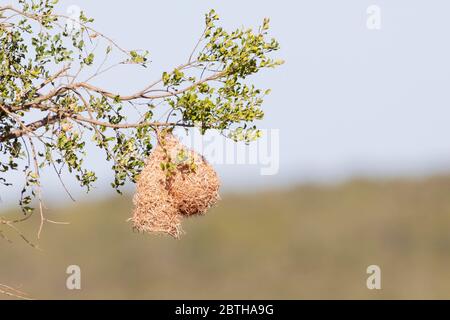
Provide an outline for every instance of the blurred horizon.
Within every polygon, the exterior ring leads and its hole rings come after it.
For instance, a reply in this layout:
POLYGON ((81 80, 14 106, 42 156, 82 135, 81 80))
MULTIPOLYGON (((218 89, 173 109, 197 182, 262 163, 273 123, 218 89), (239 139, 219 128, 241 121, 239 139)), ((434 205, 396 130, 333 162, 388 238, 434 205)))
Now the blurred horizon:
MULTIPOLYGON (((415 180, 403 179, 376 182, 360 180, 327 187, 314 185, 246 194, 226 194, 221 202, 203 217, 186 219, 183 224, 186 234, 179 240, 164 236, 133 233, 127 219, 131 215, 132 203, 130 197, 117 197, 56 208, 47 212, 48 218, 66 221, 71 225, 45 225, 39 245, 42 251, 33 249, 23 242, 18 235, 10 232, 5 233, 13 242, 0 241, 1 258, 0 283, 15 287, 37 299, 450 299, 449 251, 450 247, 450 176, 415 180), (382 290, 368 290, 366 286, 366 267, 377 264, 382 270, 382 290), (71 265, 81 266, 81 290, 66 290, 66 268, 71 265)), ((32 221, 20 225, 20 231, 35 242, 39 216, 35 216, 32 221)), ((0 294, 0 299, 9 298, 0 294)))

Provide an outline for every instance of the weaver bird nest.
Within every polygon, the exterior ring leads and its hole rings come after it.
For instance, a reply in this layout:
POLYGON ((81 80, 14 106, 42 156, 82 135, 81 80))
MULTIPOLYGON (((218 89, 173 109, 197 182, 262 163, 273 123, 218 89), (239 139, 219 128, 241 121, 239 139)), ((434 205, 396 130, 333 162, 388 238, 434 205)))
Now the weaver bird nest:
POLYGON ((183 218, 205 214, 209 208, 216 204, 219 199, 219 192, 220 182, 216 172, 208 162, 199 154, 183 146, 178 139, 171 134, 167 134, 158 136, 158 144, 149 157, 137 183, 137 190, 133 200, 135 206, 132 221, 134 229, 140 232, 159 233, 168 234, 178 239, 183 232, 181 225, 183 218))

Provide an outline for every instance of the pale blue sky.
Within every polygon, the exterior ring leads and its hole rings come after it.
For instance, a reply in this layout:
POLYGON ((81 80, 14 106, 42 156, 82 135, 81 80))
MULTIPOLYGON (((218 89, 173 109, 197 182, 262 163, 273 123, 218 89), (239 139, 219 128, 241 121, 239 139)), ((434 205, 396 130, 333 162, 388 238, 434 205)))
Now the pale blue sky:
MULTIPOLYGON (((95 27, 111 36, 125 47, 148 49, 151 53, 152 66, 148 71, 136 70, 111 72, 109 79, 103 79, 100 84, 130 92, 141 87, 168 69, 185 61, 202 30, 204 13, 215 7, 226 27, 257 26, 264 17, 271 17, 272 34, 280 41, 282 48, 279 54, 287 63, 280 68, 263 74, 256 80, 261 86, 272 88, 272 94, 265 102, 266 118, 259 127, 280 129, 280 173, 275 176, 260 176, 258 167, 236 166, 217 166, 226 188, 243 187, 267 187, 305 181, 332 181, 357 175, 383 176, 427 174, 450 169, 450 47, 449 42, 450 20, 450 2, 443 0, 426 1, 398 0, 394 1, 334 0, 289 1, 241 0, 214 1, 194 0, 149 1, 135 0, 119 1, 61 0, 61 10, 76 4, 89 15, 96 18, 95 27), (368 30, 366 26, 366 10, 369 5, 378 5, 381 10, 381 31, 368 30)), ((102 194, 111 175, 99 156, 94 155, 93 166, 102 178, 93 196, 102 194)), ((48 178, 47 194, 53 197, 61 193, 55 178, 48 178)))

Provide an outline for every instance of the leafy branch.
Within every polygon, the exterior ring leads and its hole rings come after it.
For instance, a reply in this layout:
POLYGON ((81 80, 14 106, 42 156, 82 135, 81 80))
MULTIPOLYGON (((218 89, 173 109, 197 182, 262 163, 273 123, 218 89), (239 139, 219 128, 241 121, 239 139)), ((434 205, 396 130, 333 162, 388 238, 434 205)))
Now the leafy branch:
MULTIPOLYGON (((126 181, 135 182, 152 148, 152 137, 161 130, 170 130, 176 127, 197 127, 203 134, 209 130, 216 130, 234 140, 252 141, 261 135, 254 122, 263 118, 262 104, 269 91, 257 88, 251 81, 251 76, 266 68, 273 68, 284 63, 269 56, 280 48, 278 42, 268 36, 269 20, 265 19, 258 30, 240 29, 229 32, 218 25, 219 17, 213 9, 205 17, 205 29, 186 62, 163 73, 160 78, 148 83, 139 91, 126 94, 98 86, 93 82, 99 77, 120 66, 133 65, 146 68, 150 66, 149 52, 140 50, 126 50, 110 38, 92 27, 93 20, 81 12, 79 20, 56 13, 57 0, 40 0, 36 1, 18 0, 19 7, 0 6, 0 117, 0 185, 6 188, 12 185, 6 178, 9 171, 22 171, 25 182, 21 194, 20 205, 26 219, 35 211, 33 201, 37 198, 41 221, 39 236, 45 222, 52 222, 45 217, 41 191, 41 173, 46 167, 53 168, 68 194, 60 173, 67 169, 88 192, 97 179, 96 173, 86 167, 85 160, 87 143, 92 143, 104 151, 106 160, 111 162, 115 176, 111 186, 119 192, 126 181)), ((1 225, 10 227, 23 220, 12 221, 0 220, 1 225)))

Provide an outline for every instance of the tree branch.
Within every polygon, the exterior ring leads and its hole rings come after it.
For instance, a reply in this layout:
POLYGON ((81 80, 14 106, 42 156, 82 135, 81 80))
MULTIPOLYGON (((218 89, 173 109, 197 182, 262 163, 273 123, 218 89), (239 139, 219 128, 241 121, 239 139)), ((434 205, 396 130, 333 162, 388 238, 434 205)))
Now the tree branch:
POLYGON ((0 135, 0 143, 5 142, 9 140, 14 139, 21 137, 27 133, 29 132, 33 132, 44 126, 55 123, 59 121, 60 121, 60 117, 57 115, 50 116, 50 114, 44 118, 40 120, 34 122, 26 126, 26 130, 25 128, 19 129, 14 130, 6 134, 2 135, 0 135))

